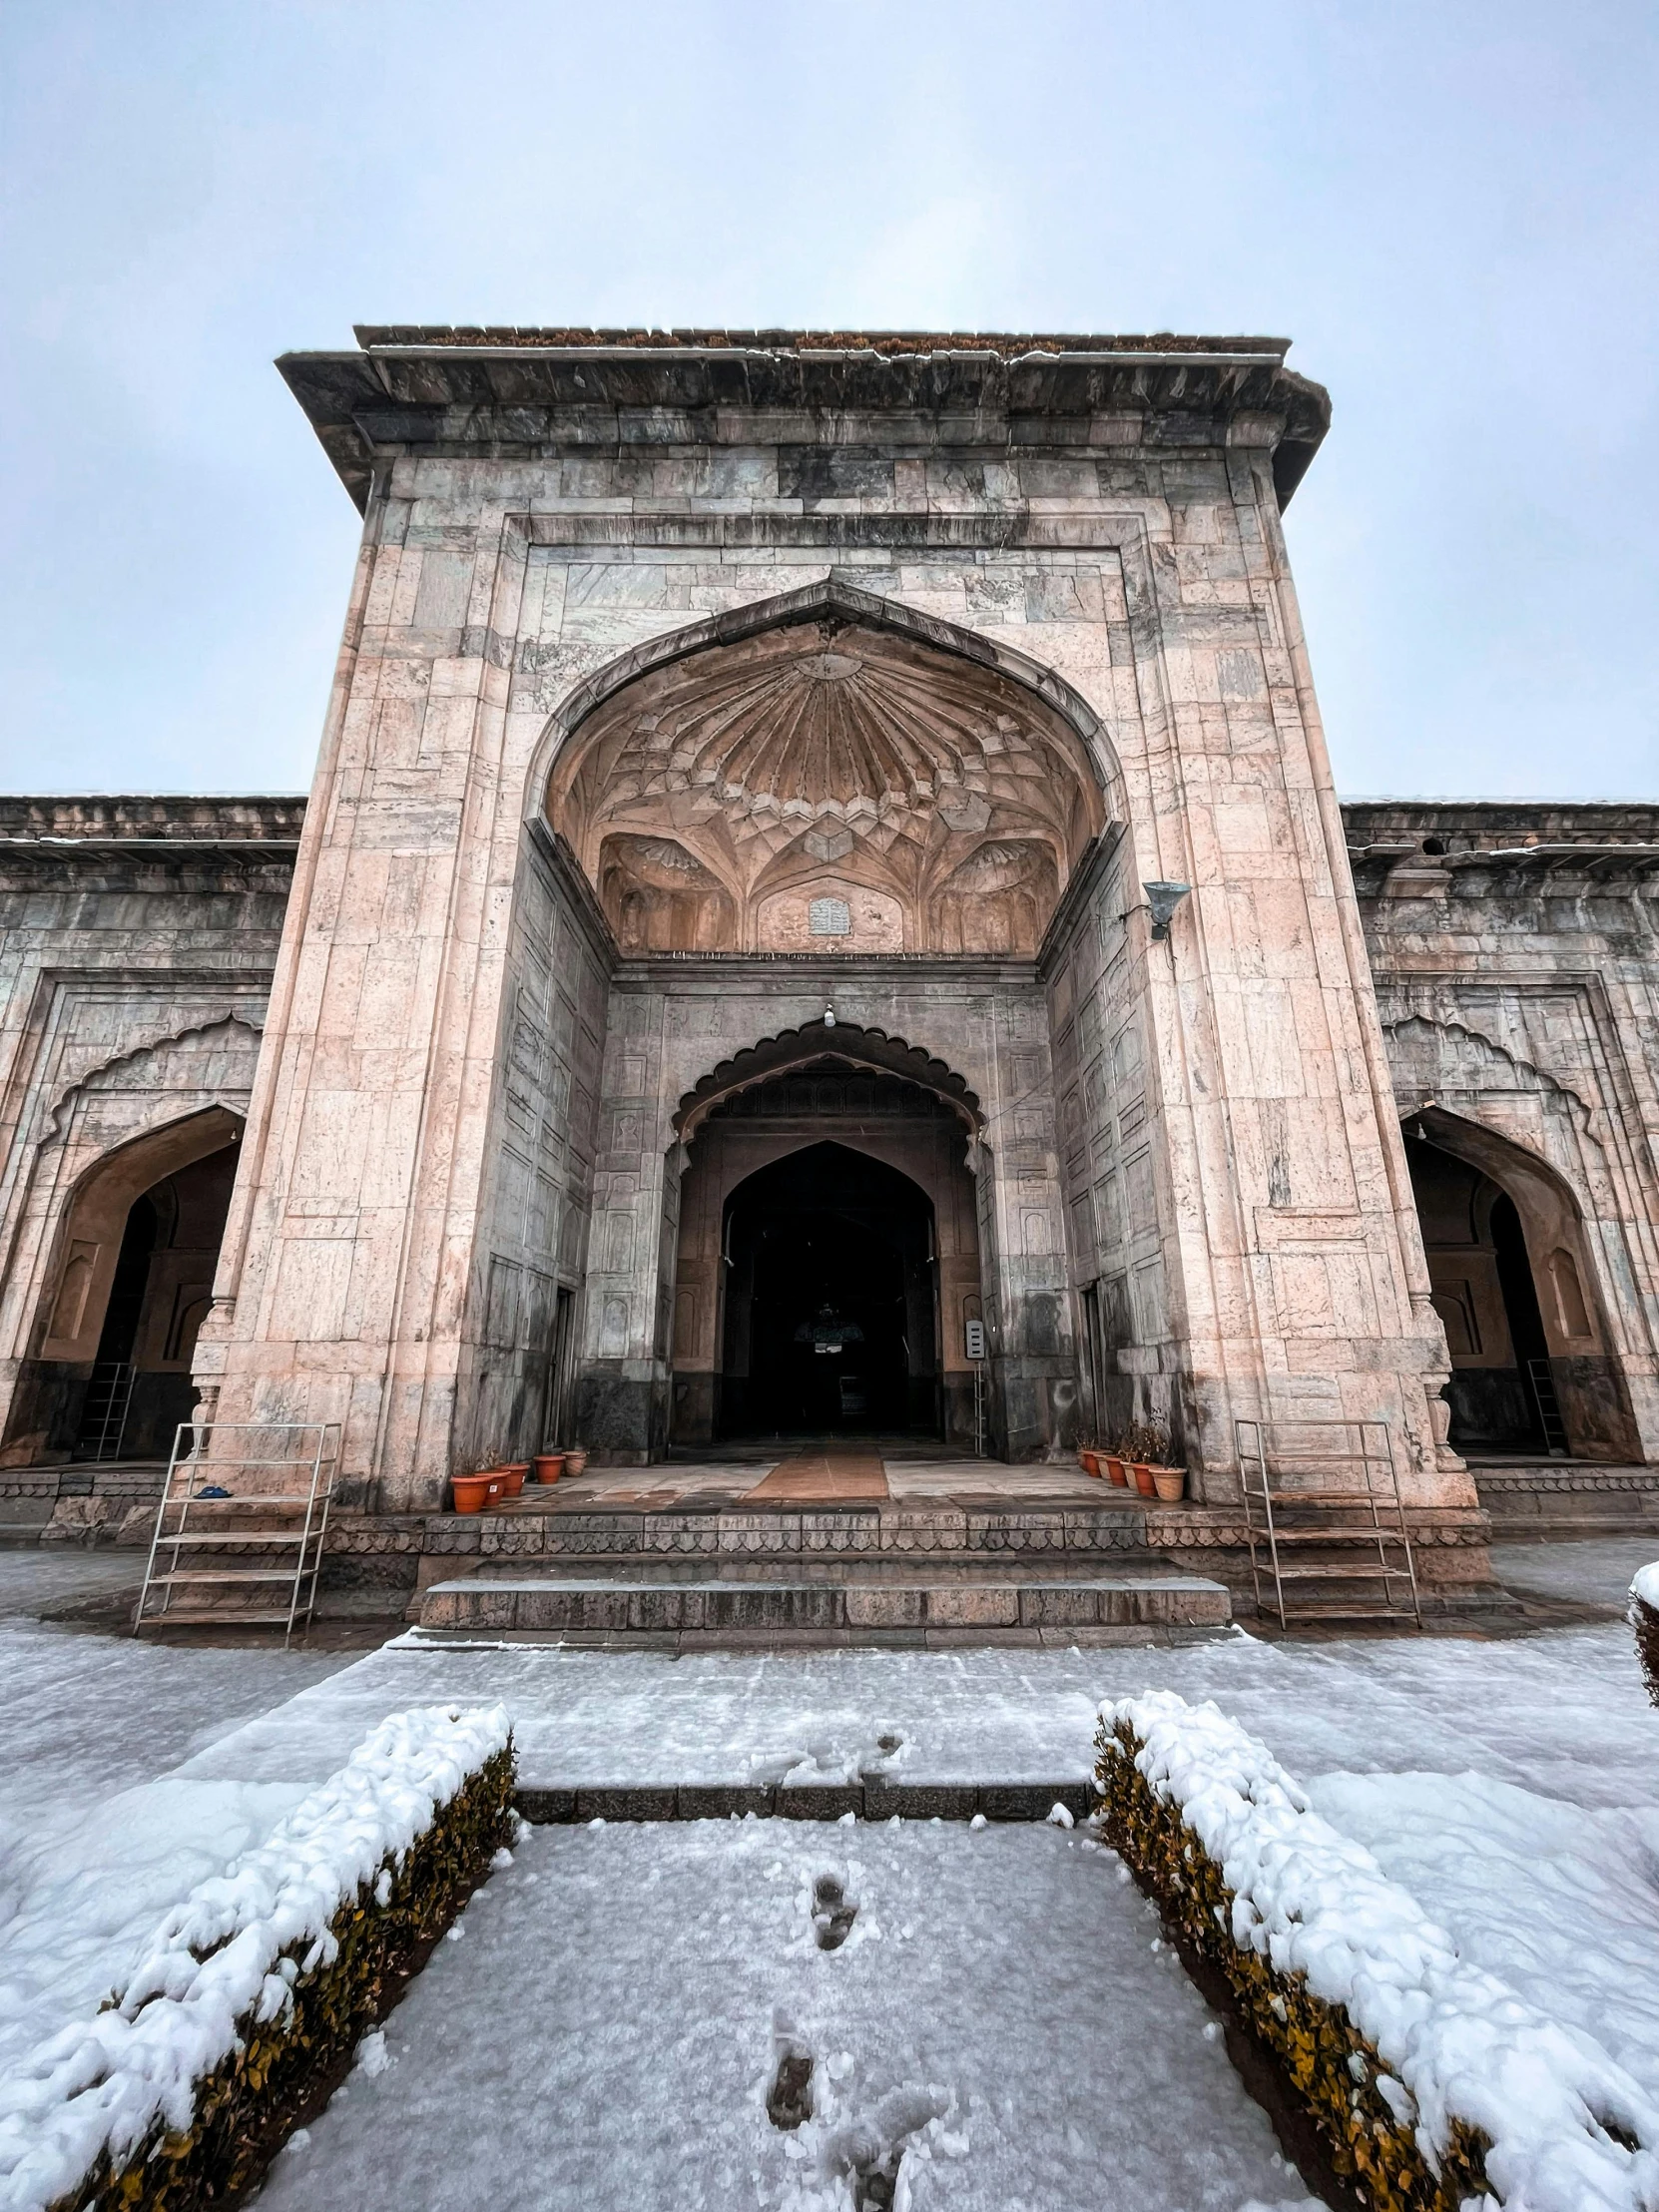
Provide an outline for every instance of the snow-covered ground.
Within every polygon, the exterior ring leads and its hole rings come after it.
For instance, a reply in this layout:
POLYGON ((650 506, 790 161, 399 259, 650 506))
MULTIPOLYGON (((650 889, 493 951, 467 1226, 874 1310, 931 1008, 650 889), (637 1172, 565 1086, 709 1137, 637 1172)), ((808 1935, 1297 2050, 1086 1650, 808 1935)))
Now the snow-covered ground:
POLYGON ((1058 1828, 830 1827, 755 1821, 537 1831, 480 1895, 388 2023, 383 2037, 299 2146, 281 2154, 261 2199, 274 2212, 599 2212, 599 2208, 851 2207, 846 2169, 900 2147, 913 2212, 1041 2212, 1102 2201, 1150 2212, 1232 2212, 1250 2196, 1270 2203, 1304 2196, 1265 2119, 1230 2068, 1218 2031, 1111 1853, 1058 1828), (787 2044, 812 2054, 815 2115, 796 2131, 771 2124, 766 2097, 787 2044), (859 1910, 840 1948, 820 1950, 813 1932, 813 1890, 830 1873, 859 1910))
POLYGON ((1431 1638, 1308 1645, 1234 1638, 1185 1650, 1131 1649, 1069 1653, 840 1651, 787 1656, 706 1655, 672 1661, 638 1653, 390 1645, 196 1756, 183 1771, 203 1778, 319 1780, 383 1714, 402 1704, 503 1699, 513 1714, 523 1780, 546 1785, 843 1779, 874 1762, 904 1780, 1074 1780, 1091 1772, 1094 1715, 1103 1698, 1171 1687, 1193 1702, 1210 1697, 1273 1750, 1331 1819, 1364 1843, 1476 1959, 1567 2023, 1587 2029, 1659 2095, 1659 1716, 1647 1702, 1628 1629, 1621 1624, 1488 1642, 1431 1638))
POLYGON ((1515 1593, 1598 1607, 1623 1614, 1632 1578, 1644 1564, 1659 1557, 1659 1534, 1633 1538, 1607 1538, 1589 1541, 1527 1545, 1494 1545, 1491 1554, 1495 1577, 1515 1593))
POLYGON ((333 1920, 372 1883, 381 1905, 389 1900, 392 1872, 446 1804, 508 1746, 509 1718, 500 1706, 465 1714, 445 1707, 400 1713, 381 1725, 343 1768, 303 1801, 228 1873, 215 1872, 165 1912, 114 1998, 38 2045, 27 2064, 0 2079, 0 2205, 27 2212, 68 2201, 104 2157, 125 2160, 161 2121, 175 2130, 189 2126, 199 2084, 241 2047, 249 2020, 269 2021, 288 2005, 294 1974, 334 1955, 333 1920))
POLYGON ((1101 1699, 1161 1686, 1194 1701, 1212 1696, 1303 1778, 1334 1770, 1475 1772, 1587 1806, 1659 1805, 1659 1716, 1647 1704, 1628 1626, 1610 1625, 1501 1641, 1402 1638, 1360 1643, 1270 1644, 1241 1635, 1184 1650, 1133 1648, 1082 1652, 837 1650, 796 1654, 704 1654, 676 1659, 645 1653, 516 1646, 422 1647, 401 1638, 200 1752, 181 1771, 200 1779, 320 1781, 385 1713, 413 1703, 505 1701, 513 1713, 522 1781, 541 1786, 840 1779, 857 1773, 884 1734, 902 1739, 894 1770, 903 1781, 1080 1779, 1092 1772, 1094 1716, 1101 1699))
POLYGON ((131 1564, 84 1553, 68 1557, 21 1551, 0 1553, 0 2071, 26 2046, 101 1998, 161 1915, 199 1880, 263 1837, 302 1794, 302 1785, 261 1778, 189 1779, 173 1771, 194 1752, 348 1663, 339 1655, 160 1647, 31 1618, 46 1608, 99 1598, 132 1578, 131 1564))
MULTIPOLYGON (((657 1655, 399 1642, 356 1660, 266 1651, 160 1648, 17 1617, 97 1592, 105 1561, 0 1553, 0 1654, 9 1694, 0 1711, 0 2064, 119 1979, 160 1913, 204 1874, 258 1842, 389 1712, 439 1702, 508 1705, 526 1783, 546 1785, 838 1779, 878 1757, 903 1780, 1067 1780, 1088 1773, 1099 1702, 1163 1686, 1216 1703, 1269 1745, 1335 1824, 1367 1846, 1468 1952, 1552 2015, 1593 2035, 1659 2095, 1659 1726, 1622 1621, 1492 1641, 1437 1638, 1270 1645, 1242 1635, 1187 1649, 657 1655), (8 1570, 22 1558, 30 1589, 8 1602, 8 1570)), ((907 2081, 974 2098, 965 2158, 933 2152, 951 2202, 1052 2205, 1062 2188, 1045 2158, 1100 2172, 1129 2150, 1098 2135, 1118 2105, 1145 2128, 1167 2062, 1177 2117, 1190 2090, 1186 2041, 1167 2060, 1119 2049, 1197 2000, 1159 1952, 1157 2001, 1121 1976, 1122 1896, 1104 1858, 1056 1831, 808 1830, 777 1823, 539 1832, 416 1986, 388 2029, 396 2064, 379 2082, 361 2075, 271 2185, 273 2202, 380 2201, 358 2175, 390 2169, 415 2122, 453 2146, 458 2122, 476 2110, 478 2159, 501 2129, 527 2149, 484 2194, 428 2174, 403 2203, 571 2203, 720 2202, 820 2185, 751 2093, 768 2068, 773 2007, 795 2005, 823 2056, 854 2059, 841 2109, 862 2115, 907 2081), (863 1862, 873 1936, 831 1954, 787 1953, 801 1866, 828 1849, 863 1862), (699 2145, 697 2176, 631 2191, 626 2178, 671 2142, 699 2145), (448 1991, 462 2027, 418 2029, 448 1991), (742 2184, 722 2199, 723 2164, 742 2184)), ((1540 1592, 1616 1609, 1642 1545, 1528 1546, 1520 1562, 1540 1592)), ((1184 2205, 1297 2197, 1264 2157, 1226 2155, 1233 2195, 1204 2196, 1200 2164, 1184 2205)), ((1171 2125, 1206 2153, 1235 2124, 1218 2103, 1215 2127, 1171 2125)))
POLYGON ((114 1602, 125 1597, 136 1602, 143 1576, 144 1554, 129 1550, 88 1550, 76 1546, 34 1546, 0 1549, 0 1620, 33 1619, 55 1615, 60 1610, 97 1601, 114 1602))

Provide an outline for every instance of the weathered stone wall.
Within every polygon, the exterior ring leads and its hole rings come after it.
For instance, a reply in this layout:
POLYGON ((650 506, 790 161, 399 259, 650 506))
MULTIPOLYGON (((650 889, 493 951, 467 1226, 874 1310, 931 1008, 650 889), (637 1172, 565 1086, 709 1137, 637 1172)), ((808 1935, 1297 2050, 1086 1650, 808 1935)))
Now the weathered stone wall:
POLYGON ((1166 1426, 1177 1462, 1184 1464, 1189 1438, 1207 1409, 1171 1321, 1165 1274, 1165 1225, 1176 1218, 1170 1191, 1158 1189, 1166 1175, 1160 1094, 1148 1068, 1140 1009, 1144 962, 1164 948, 1130 939, 1126 911, 1145 897, 1124 867, 1125 852, 1114 842, 1080 883, 1049 953, 1046 976, 1058 1095, 1058 1123, 1073 1263, 1079 1288, 1081 1377, 1088 1400, 1088 1426, 1104 1440, 1121 1434, 1132 1421, 1166 1426))
MULTIPOLYGON (((1210 1236, 1202 1208, 1178 1205, 1157 1128, 1164 1097, 1143 1045, 1144 963, 1179 955, 1134 933, 1128 847, 1110 837, 1078 885, 1045 953, 1046 1015, 1032 1028, 1035 976, 1019 963, 889 964, 884 978, 845 963, 629 962, 607 983, 614 954, 585 883, 544 832, 526 831, 515 861, 485 1153, 449 1402, 457 1457, 533 1446, 544 1411, 552 1296, 576 1292, 587 1417, 602 1448, 666 1436, 670 1371, 705 1372, 713 1312, 687 1324, 693 1355, 665 1355, 663 1300, 675 1282, 680 1101, 726 1060, 836 1005, 843 1039, 862 1021, 900 1039, 918 1033, 973 1085, 987 1117, 973 1193, 983 1212, 980 1267, 1008 1410, 995 1441, 1030 1450, 1065 1420, 1079 1369, 1090 1426, 1151 1414, 1187 1436, 1221 1405, 1174 1320, 1164 1261, 1172 1242, 1183 1270, 1210 1236), (1094 1288, 1103 1358, 1090 1362, 1061 1292, 1094 1288), (587 1222, 595 1188, 605 1217, 589 1254, 587 1222), (1056 1232, 1063 1181, 1070 1259, 1056 1232)), ((1659 1458, 1653 1429, 1657 1013, 1652 888, 1659 875, 1659 809, 1355 804, 1344 811, 1402 1114, 1520 1195, 1549 1326, 1552 1253, 1573 1256, 1594 1340, 1551 1345, 1579 1454, 1659 1458)), ((255 802, 13 802, 4 804, 6 1129, 6 1457, 15 1464, 63 1453, 69 1382, 85 1381, 107 1281, 90 1283, 78 1334, 57 1336, 71 1207, 113 1159, 154 1181, 197 1127, 215 1144, 246 1108, 301 800, 255 802)), ((1259 1167, 1274 1208, 1294 1203, 1298 1167, 1288 1126, 1259 1167)), ((942 1353, 959 1362, 953 1311, 945 1313, 942 1353)))
MULTIPOLYGON (((817 1051, 827 1003, 843 1034, 902 1041, 973 1098, 978 1267, 995 1371, 997 1442, 1018 1455, 1058 1447, 1075 1431, 1079 1328, 1096 1324, 1084 1418, 1168 1420, 1207 1502, 1235 1494, 1234 1418, 1388 1418, 1411 1498, 1469 1505, 1436 1390, 1447 1369, 1397 1121, 1432 1097, 1438 1135, 1535 1161, 1528 1203, 1571 1314, 1570 1262, 1594 1327, 1550 1349, 1587 1446, 1612 1456, 1659 1445, 1652 907, 1636 862, 1655 825, 1597 810, 1348 810, 1388 1041, 1385 1049, 1278 517, 1324 426, 1324 402, 1267 341, 844 341, 375 332, 362 352, 290 358, 284 368, 366 517, 318 776, 294 859, 298 802, 107 802, 72 820, 61 803, 16 803, 4 988, 5 1388, 40 1355, 71 1192, 128 1139, 213 1107, 248 1123, 199 1382, 218 1416, 341 1421, 346 1481, 380 1505, 433 1504, 453 1464, 540 1441, 559 1290, 573 1293, 575 1418, 603 1451, 659 1451, 668 1435, 684 1099, 724 1063, 789 1032, 817 1051), (806 896, 869 889, 846 839, 822 834, 823 876, 756 877, 757 914, 794 899, 783 957, 705 944, 725 908, 705 899, 683 956, 617 946, 592 880, 548 832, 548 787, 596 709, 626 735, 629 684, 805 620, 893 640, 893 666, 948 659, 967 761, 995 757, 971 725, 977 693, 1064 735, 1107 829, 1073 873, 1037 958, 795 950, 806 896), (1143 883, 1191 883, 1167 939, 1150 935, 1143 883), (1531 843, 1522 858, 1458 857, 1478 837, 1531 843)), ((1023 858, 1010 831, 922 932, 896 889, 898 941, 966 943, 1023 858)), ((618 900, 656 927, 649 798, 617 814, 618 900)), ((904 801, 919 838, 930 803, 919 782, 904 801)))
POLYGON ((1399 1111, 1436 1143, 1489 1174, 1517 1203, 1536 1282, 1552 1372, 1574 1451, 1610 1460, 1659 1457, 1659 968, 1656 952, 1659 807, 1602 805, 1364 803, 1345 810, 1348 833, 1399 1111))
POLYGON ((490 1143, 465 1328, 467 1358, 460 1375, 459 1462, 491 1465, 543 1449, 558 1423, 557 1321, 561 1290, 580 1303, 593 1198, 596 1131, 611 951, 578 879, 562 864, 545 831, 527 830, 507 953, 490 1143))
POLYGON ((301 799, 0 799, 0 1458, 14 1464, 67 1456, 101 1328, 128 1204, 141 1190, 207 1148, 224 1145, 247 1107, 304 803, 301 799), (127 1191, 117 1170, 110 1207, 91 1206, 68 1233, 77 1196, 112 1158, 130 1167, 127 1191))

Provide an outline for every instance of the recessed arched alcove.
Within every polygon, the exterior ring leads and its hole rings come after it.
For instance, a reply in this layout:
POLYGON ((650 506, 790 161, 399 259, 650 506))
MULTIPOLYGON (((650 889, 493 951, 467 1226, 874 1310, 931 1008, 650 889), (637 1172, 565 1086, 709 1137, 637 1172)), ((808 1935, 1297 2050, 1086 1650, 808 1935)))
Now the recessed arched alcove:
POLYGON ((1033 955, 1071 872, 1107 818, 1098 772, 1074 718, 967 633, 955 646, 864 595, 839 592, 784 607, 778 620, 700 644, 635 673, 596 701, 561 744, 546 789, 546 814, 590 880, 622 949, 629 952, 909 953, 1033 955))
POLYGON ((89 1459, 166 1457, 178 1423, 192 1417, 197 1395, 191 1373, 197 1338, 212 1304, 213 1285, 240 1152, 241 1118, 217 1105, 146 1133, 106 1155, 83 1176, 66 1210, 56 1254, 33 1329, 33 1349, 13 1407, 12 1431, 39 1433, 46 1456, 89 1459))
POLYGON ((1611 1461, 1640 1455, 1627 1384, 1603 1321, 1581 1209, 1561 1177, 1534 1154, 1499 1133, 1439 1108, 1425 1107, 1405 1120, 1406 1152, 1436 1310, 1444 1327, 1452 1372, 1443 1393, 1451 1410, 1449 1440, 1456 1449, 1479 1456, 1571 1455, 1611 1461))
POLYGON ((972 1436, 972 1383, 964 1327, 983 1314, 976 1187, 967 1165, 969 1130, 959 1104, 936 1089, 830 1053, 809 1054, 721 1091, 695 1122, 680 1187, 672 1340, 674 1439, 690 1445, 753 1434, 902 1431, 968 1442, 972 1436))

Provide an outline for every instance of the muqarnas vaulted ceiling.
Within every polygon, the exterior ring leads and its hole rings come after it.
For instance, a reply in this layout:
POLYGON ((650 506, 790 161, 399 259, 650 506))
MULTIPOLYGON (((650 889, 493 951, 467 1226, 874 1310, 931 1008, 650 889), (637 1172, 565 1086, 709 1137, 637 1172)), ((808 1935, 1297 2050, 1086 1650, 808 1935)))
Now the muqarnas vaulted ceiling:
POLYGON ((553 771, 548 813, 594 883, 623 951, 1033 953, 1071 868, 1104 820, 1099 788, 1077 733, 1043 700, 978 662, 872 627, 830 616, 696 652, 623 687, 579 726, 553 771))

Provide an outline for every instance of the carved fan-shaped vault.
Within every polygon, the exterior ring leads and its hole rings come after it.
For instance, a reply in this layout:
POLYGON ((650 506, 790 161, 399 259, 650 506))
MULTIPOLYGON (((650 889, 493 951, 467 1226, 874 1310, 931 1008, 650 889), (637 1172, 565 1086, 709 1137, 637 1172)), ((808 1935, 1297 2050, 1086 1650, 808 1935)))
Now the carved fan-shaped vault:
POLYGON ((994 670, 935 647, 831 614, 698 652, 629 683, 588 716, 566 746, 550 782, 549 813, 595 885, 624 950, 1033 952, 1071 868, 1104 820, 1099 790, 1080 740, 1056 710, 994 670))

